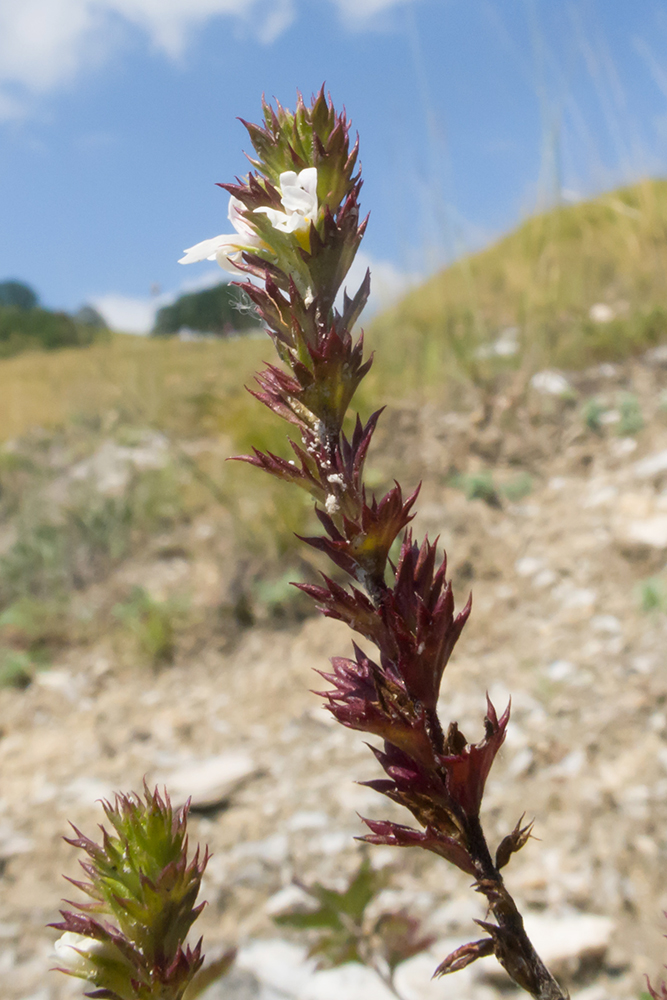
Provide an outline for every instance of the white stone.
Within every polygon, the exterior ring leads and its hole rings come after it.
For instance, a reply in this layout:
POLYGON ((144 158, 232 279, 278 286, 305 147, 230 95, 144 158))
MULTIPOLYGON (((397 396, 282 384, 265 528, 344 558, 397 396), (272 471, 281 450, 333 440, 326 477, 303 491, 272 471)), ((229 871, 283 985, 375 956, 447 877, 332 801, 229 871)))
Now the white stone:
POLYGON ((638 478, 648 478, 667 471, 667 449, 646 457, 635 464, 633 471, 638 478))
POLYGON ((16 855, 28 853, 34 848, 34 842, 29 838, 15 831, 13 827, 7 822, 0 823, 0 859, 8 859, 16 855))
POLYGON ((289 855, 289 843, 286 833, 276 833, 262 840, 252 841, 237 844, 230 853, 234 859, 240 859, 247 858, 256 859, 269 864, 278 865, 284 863, 289 855))
POLYGON ((590 626, 596 632, 613 635, 617 635, 621 632, 622 628, 620 621, 616 616, 608 614, 596 615, 591 619, 590 626))
POLYGON ((103 780, 84 775, 80 775, 65 786, 62 791, 63 801, 71 801, 90 806, 102 799, 113 799, 113 786, 103 780))
POLYGON ((554 596, 561 600, 563 609, 578 609, 590 607, 596 602, 597 595, 594 590, 587 588, 571 588, 567 584, 563 584, 554 590, 554 596))
POLYGON ((197 761, 193 761, 156 780, 159 785, 164 784, 174 806, 182 806, 190 797, 194 808, 204 808, 216 806, 228 798, 239 785, 256 771, 254 763, 248 755, 240 752, 219 755, 197 761))
POLYGON ((581 771, 586 761, 585 753, 580 749, 575 749, 567 755, 556 765, 551 770, 551 774, 561 777, 568 778, 576 777, 581 771))
POLYGON ((644 354, 644 360, 649 363, 661 366, 667 366, 667 344, 663 344, 651 349, 644 354))
POLYGON ((574 674, 576 668, 571 662, 563 659, 554 661, 546 668, 546 672, 550 679, 557 682, 562 681, 570 677, 574 674))
POLYGON ((356 831, 346 831, 332 830, 310 839, 309 849, 316 853, 328 855, 338 854, 349 850, 353 845, 356 831))
POLYGON ((613 440, 610 442, 609 449, 613 457, 618 458, 624 458, 636 450, 638 446, 637 441, 631 437, 624 437, 622 438, 613 440))
POLYGON ((602 324, 612 321, 615 317, 615 311, 611 306, 605 303, 596 303, 589 308, 589 317, 593 322, 602 324))
POLYGON ((308 907, 312 908, 317 905, 311 896, 296 884, 290 884, 281 889, 270 897, 265 904, 265 910, 268 915, 272 916, 297 907, 308 907))
POLYGON ((304 810, 295 812, 290 818, 287 823, 287 828, 291 831, 308 830, 326 827, 331 821, 327 814, 321 811, 308 811, 304 810))
POLYGON ((513 777, 518 777, 528 771, 532 764, 534 758, 532 750, 528 747, 524 747, 515 754, 507 769, 508 773, 513 777))
POLYGON ((552 569, 546 568, 541 571, 534 577, 532 582, 534 587, 541 589, 552 586, 558 579, 557 574, 552 569))
POLYGON ((279 939, 252 940, 239 950, 236 961, 237 966, 252 973, 260 982, 292 997, 297 997, 315 972, 315 962, 308 959, 306 947, 279 939))
POLYGON ((132 468, 143 470, 164 468, 169 459, 169 442, 165 436, 157 432, 149 432, 144 435, 139 445, 135 447, 121 446, 110 440, 105 441, 91 457, 80 462, 71 469, 70 475, 73 480, 92 480, 100 492, 109 496, 122 492, 129 481, 132 468))
POLYGON ((534 575, 544 568, 544 560, 537 557, 526 556, 519 559, 515 562, 515 569, 519 576, 528 577, 534 575))
POLYGON ((622 529, 622 534, 626 541, 642 544, 651 548, 662 549, 667 548, 667 515, 658 515, 648 518, 628 522, 622 529))
POLYGON ((584 509, 589 509, 608 504, 615 500, 618 494, 618 488, 612 485, 607 485, 593 491, 589 495, 584 498, 582 505, 584 509))
MULTIPOLYGON (((373 970, 358 963, 351 962, 331 969, 326 969, 315 972, 299 990, 296 995, 299 1000, 355 1000, 395 1000, 394 995, 373 970)), ((407 995, 405 1000, 412 1000, 407 995)))
POLYGON ((486 990, 473 990, 473 971, 471 967, 441 978, 433 979, 433 973, 446 956, 466 941, 458 939, 441 941, 427 952, 422 953, 407 961, 398 968, 395 979, 397 989, 404 1000, 462 1000, 474 996, 476 1000, 486 1000, 486 990))
MULTIPOLYGON (((573 911, 559 916, 532 912, 524 913, 525 928, 537 952, 547 967, 557 975, 565 970, 574 971, 583 959, 602 957, 608 949, 614 928, 614 921, 607 917, 594 914, 584 914, 573 911)), ((495 980, 500 979, 506 982, 506 974, 493 957, 478 960, 473 967, 478 973, 495 980)))
POLYGON ((534 389, 543 394, 560 396, 568 394, 572 391, 569 383, 565 377, 559 372, 548 370, 536 373, 531 379, 531 384, 534 389))

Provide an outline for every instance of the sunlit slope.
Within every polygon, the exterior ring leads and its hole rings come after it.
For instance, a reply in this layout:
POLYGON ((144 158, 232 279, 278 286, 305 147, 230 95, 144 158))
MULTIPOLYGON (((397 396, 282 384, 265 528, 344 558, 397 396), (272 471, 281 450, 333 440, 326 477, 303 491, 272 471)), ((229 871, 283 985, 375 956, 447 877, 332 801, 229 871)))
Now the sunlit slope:
POLYGON ((520 349, 511 361, 494 358, 497 364, 582 366, 597 361, 619 359, 667 337, 667 180, 644 182, 536 216, 484 251, 465 257, 408 294, 399 305, 376 319, 369 330, 369 343, 391 357, 394 372, 405 371, 408 378, 434 379, 456 366, 461 375, 472 374, 484 362, 484 344, 492 343, 510 327, 515 327, 520 349))
POLYGON ((165 340, 113 334, 107 342, 55 352, 29 352, 0 362, 0 440, 18 436, 36 426, 51 427, 77 417, 103 416, 109 410, 119 410, 124 417, 169 431, 184 432, 205 428, 208 417, 224 397, 230 421, 236 405, 245 406, 243 385, 251 380, 253 372, 270 353, 270 346, 262 338, 184 343, 176 339, 165 340))
MULTIPOLYGON (((439 388, 452 379, 481 381, 506 368, 577 367, 604 360, 618 360, 667 338, 667 179, 644 182, 532 218, 490 248, 460 260, 406 296, 397 306, 376 318, 367 329, 367 346, 376 352, 375 366, 358 402, 364 410, 388 396, 407 396, 417 387, 439 388), (517 352, 496 354, 487 348, 508 335, 507 328, 516 328, 517 352)), ((0 361, 0 441, 17 436, 38 425, 52 426, 79 415, 103 414, 114 407, 136 420, 177 433, 229 431, 242 446, 248 428, 259 420, 270 438, 272 422, 242 389, 273 352, 267 338, 253 338, 185 343, 175 339, 142 338, 115 334, 107 342, 55 352, 31 352, 0 361)))

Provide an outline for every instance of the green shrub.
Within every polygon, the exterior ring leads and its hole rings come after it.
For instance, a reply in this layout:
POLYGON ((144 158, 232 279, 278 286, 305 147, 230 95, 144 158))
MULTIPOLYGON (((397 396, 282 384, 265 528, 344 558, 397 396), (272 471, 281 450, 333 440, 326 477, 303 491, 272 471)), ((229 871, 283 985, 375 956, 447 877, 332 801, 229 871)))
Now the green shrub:
POLYGON ((134 638, 140 656, 155 668, 172 662, 174 656, 177 624, 183 616, 184 610, 182 604, 173 600, 165 601, 157 601, 142 587, 135 587, 127 601, 116 605, 112 613, 134 638))
POLYGON ((34 676, 34 663, 27 653, 10 649, 0 650, 0 688, 14 688, 23 689, 29 686, 34 676))
POLYGON ((100 334, 100 330, 88 324, 78 324, 68 315, 37 308, 25 310, 15 306, 7 307, 0 306, 0 357, 8 357, 28 349, 40 349, 53 350, 66 347, 85 346, 93 342, 100 334))
POLYGON ((222 283, 214 287, 202 291, 181 296, 171 305, 164 307, 158 311, 152 335, 157 336, 170 336, 185 328, 204 333, 226 336, 231 333, 260 327, 260 322, 255 312, 250 308, 249 301, 245 295, 238 287, 226 283, 222 283))
POLYGON ((504 497, 512 503, 518 503, 532 492, 533 488, 533 482, 531 476, 526 472, 522 472, 505 483, 500 487, 500 491, 504 497))
POLYGON ((468 500, 480 499, 494 507, 501 506, 499 491, 494 484, 492 473, 486 469, 474 473, 457 475, 452 478, 451 485, 462 490, 468 500))
POLYGON ((22 310, 30 310, 38 307, 38 296, 32 288, 22 282, 14 280, 8 280, 0 283, 0 307, 16 308, 22 310))
POLYGON ((607 408, 596 398, 594 397, 586 401, 582 409, 581 413, 583 421, 587 428, 596 433, 601 433, 602 429, 602 423, 601 419, 607 408))
POLYGON ((667 586, 661 578, 657 577, 652 577, 644 580, 639 583, 636 589, 638 603, 642 611, 646 613, 659 612, 663 612, 667 610, 667 586))
POLYGON ((639 432, 644 426, 644 421, 637 397, 631 393, 624 393, 619 396, 618 405, 620 419, 617 428, 617 433, 621 436, 630 436, 639 432))

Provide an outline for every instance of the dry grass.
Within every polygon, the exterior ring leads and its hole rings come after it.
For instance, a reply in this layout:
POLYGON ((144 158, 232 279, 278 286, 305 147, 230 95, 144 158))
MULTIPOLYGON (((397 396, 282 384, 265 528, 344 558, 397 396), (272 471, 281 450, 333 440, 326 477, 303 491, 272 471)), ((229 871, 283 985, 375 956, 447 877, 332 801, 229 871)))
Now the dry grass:
POLYGON ((84 349, 69 349, 51 353, 31 352, 0 362, 0 440, 18 437, 37 426, 53 427, 79 416, 103 415, 106 411, 116 410, 135 422, 179 433, 197 430, 198 425, 205 425, 216 400, 242 394, 243 385, 250 382, 253 372, 270 353, 266 342, 252 339, 187 343, 176 340, 160 340, 116 334, 106 343, 96 344, 84 349))
MULTIPOLYGON (((490 248, 465 258, 434 277, 369 326, 367 346, 377 351, 375 365, 359 396, 360 409, 369 411, 379 399, 407 397, 418 391, 441 392, 447 387, 492 386, 498 375, 521 368, 529 372, 550 365, 581 367, 596 361, 621 359, 667 337, 667 181, 647 181, 576 205, 560 208, 531 219, 490 248), (479 351, 507 327, 518 327, 519 352, 512 357, 482 356, 479 351), (595 303, 606 303, 615 315, 610 322, 594 322, 588 313, 595 303)), ((265 339, 185 342, 118 335, 87 348, 48 353, 31 352, 0 362, 0 440, 21 436, 31 427, 60 425, 79 415, 99 415, 114 409, 132 423, 154 426, 179 437, 202 433, 228 433, 236 449, 246 450, 250 442, 281 450, 285 434, 241 388, 274 350, 265 339)))
POLYGON ((534 370, 549 365, 577 368, 602 360, 619 360, 667 337, 667 181, 647 181, 574 205, 562 207, 530 219, 490 248, 460 260, 408 295, 396 308, 376 319, 370 330, 369 344, 382 350, 384 374, 405 378, 408 386, 438 385, 445 375, 453 374, 461 380, 483 381, 499 370, 526 365, 534 370), (517 327, 521 351, 511 359, 480 358, 479 348, 490 343, 507 327, 517 327), (601 302, 610 307, 614 318, 608 322, 595 322, 590 316, 591 307, 601 302))

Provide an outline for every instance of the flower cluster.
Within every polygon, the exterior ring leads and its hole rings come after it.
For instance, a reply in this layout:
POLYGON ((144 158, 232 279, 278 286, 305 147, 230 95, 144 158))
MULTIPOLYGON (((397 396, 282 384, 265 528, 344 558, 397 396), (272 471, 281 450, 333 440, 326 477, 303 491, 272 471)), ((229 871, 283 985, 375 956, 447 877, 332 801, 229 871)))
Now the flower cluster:
POLYGON ((471 744, 453 721, 445 731, 437 714, 438 692, 447 662, 470 613, 470 602, 456 615, 444 557, 439 563, 434 542, 415 543, 409 528, 419 488, 406 497, 398 483, 381 498, 370 495, 363 481, 364 463, 381 411, 346 432, 344 424, 353 396, 372 363, 363 357, 363 337, 351 334, 370 292, 369 273, 353 296, 339 293, 367 225, 359 216, 360 173, 357 169, 358 142, 350 146, 350 123, 320 92, 307 107, 300 96, 294 113, 264 104, 264 125, 245 124, 257 155, 249 160, 254 169, 245 180, 221 185, 231 194, 230 216, 240 237, 222 237, 189 250, 183 262, 210 255, 261 282, 242 284, 272 338, 282 365, 270 365, 257 376, 256 397, 293 427, 292 459, 258 451, 242 459, 312 495, 323 534, 302 540, 325 554, 347 579, 347 583, 325 576, 322 586, 302 585, 326 614, 344 621, 378 649, 374 659, 355 646, 353 658, 333 658, 333 672, 323 676, 333 685, 324 694, 328 708, 343 725, 382 737, 385 747, 374 752, 387 777, 367 784, 410 810, 420 828, 367 820, 369 843, 417 846, 440 855, 474 878, 497 922, 482 923, 488 936, 445 960, 438 973, 454 971, 483 954, 495 953, 515 981, 541 1000, 554 1000, 565 996, 532 949, 520 916, 503 883, 500 868, 527 842, 531 827, 518 825, 501 843, 493 860, 481 829, 480 808, 486 779, 505 736, 510 706, 499 716, 488 698, 482 740, 471 744), (396 565, 389 556, 400 535, 402 540, 396 565))
POLYGON ((195 905, 208 855, 200 857, 199 849, 188 863, 188 846, 186 830, 187 806, 174 813, 168 798, 145 789, 144 797, 117 795, 113 805, 105 801, 102 806, 114 832, 110 833, 102 826, 102 845, 98 845, 75 828, 76 837, 66 841, 85 852, 87 859, 79 862, 90 881, 67 879, 93 901, 71 904, 76 909, 60 911, 64 920, 51 926, 64 932, 55 944, 59 970, 89 982, 95 989, 86 996, 111 1000, 180 1000, 203 962, 200 942, 192 949, 183 943, 204 904, 195 905))

